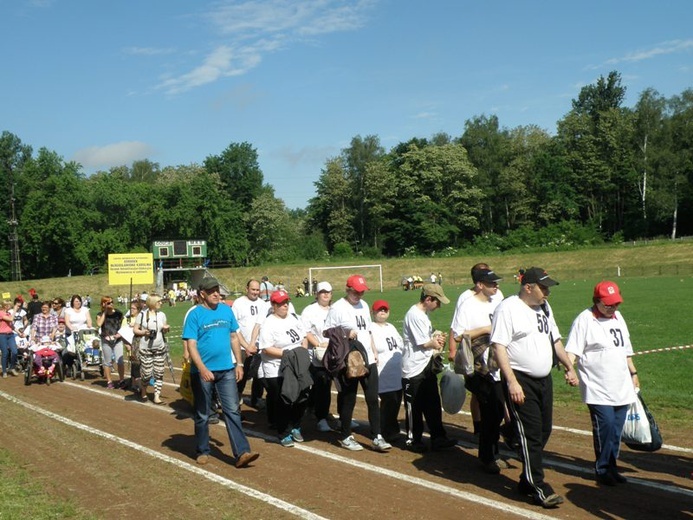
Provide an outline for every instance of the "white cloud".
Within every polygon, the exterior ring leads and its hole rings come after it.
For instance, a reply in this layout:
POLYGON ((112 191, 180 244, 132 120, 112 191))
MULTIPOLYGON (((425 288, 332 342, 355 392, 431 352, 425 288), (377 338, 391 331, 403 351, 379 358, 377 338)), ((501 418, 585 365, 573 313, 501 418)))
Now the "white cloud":
POLYGON ((659 56, 689 51, 693 49, 693 39, 682 40, 678 39, 659 43, 653 47, 648 49, 641 49, 627 54, 623 56, 609 59, 600 65, 589 67, 591 69, 597 69, 622 63, 632 63, 652 59, 659 56))
POLYGON ((188 72, 164 79, 157 87, 169 94, 176 94, 217 81, 222 78, 241 75, 258 66, 265 55, 288 48, 292 44, 319 35, 359 29, 365 25, 367 12, 377 0, 306 0, 300 1, 278 0, 261 0, 240 2, 232 0, 224 0, 214 4, 214 9, 202 15, 222 37, 222 42, 209 52, 201 63, 188 72))
POLYGON ((318 164, 323 164, 327 158, 337 155, 340 152, 338 148, 331 146, 324 146, 322 147, 305 147, 295 150, 289 147, 285 147, 271 152, 271 155, 284 161, 292 167, 296 167, 302 164, 310 166, 318 164))
POLYGON ((151 146, 145 143, 137 141, 124 141, 103 146, 95 146, 81 149, 76 151, 72 159, 88 169, 97 168, 106 168, 123 165, 128 165, 134 161, 146 159, 150 157, 155 151, 151 146))
POLYGON ((429 112, 420 112, 412 116, 416 119, 432 119, 436 117, 437 117, 437 113, 428 111, 429 112))
POLYGON ((127 47, 122 50, 127 54, 134 55, 151 56, 171 54, 176 50, 172 48, 141 47, 132 47, 127 47))

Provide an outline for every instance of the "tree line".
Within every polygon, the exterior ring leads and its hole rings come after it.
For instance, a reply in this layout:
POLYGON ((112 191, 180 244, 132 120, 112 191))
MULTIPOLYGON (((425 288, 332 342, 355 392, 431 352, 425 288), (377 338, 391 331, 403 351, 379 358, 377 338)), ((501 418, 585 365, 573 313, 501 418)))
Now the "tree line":
POLYGON ((250 143, 232 143, 218 155, 209 155, 201 164, 163 167, 146 159, 86 176, 78 163, 64 161, 57 153, 41 147, 37 153, 8 130, 0 135, 0 173, 6 192, 6 218, 0 221, 0 236, 9 238, 0 243, 0 279, 10 280, 19 272, 27 279, 83 274, 106 264, 108 253, 148 251, 152 240, 205 238, 212 263, 238 266, 301 260, 319 261, 351 256, 453 255, 462 250, 489 252, 531 247, 561 248, 646 237, 687 235, 693 229, 693 88, 667 99, 652 88, 641 93, 634 107, 623 107, 626 89, 616 71, 583 88, 553 135, 534 125, 503 128, 496 116, 479 115, 465 122, 462 134, 456 137, 441 133, 428 138, 416 137, 385 151, 376 135, 356 136, 340 154, 327 160, 315 185, 315 195, 304 209, 290 211, 262 175, 256 151, 250 143))

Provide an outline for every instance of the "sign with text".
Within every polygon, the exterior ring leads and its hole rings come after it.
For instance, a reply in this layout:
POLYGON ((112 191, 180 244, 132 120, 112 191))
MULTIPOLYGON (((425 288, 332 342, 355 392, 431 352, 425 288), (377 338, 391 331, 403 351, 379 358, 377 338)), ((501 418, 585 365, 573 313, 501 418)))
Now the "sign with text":
POLYGON ((134 284, 153 284, 154 279, 153 272, 153 255, 150 253, 139 253, 135 254, 108 254, 108 261, 109 285, 128 285, 132 282, 134 284))

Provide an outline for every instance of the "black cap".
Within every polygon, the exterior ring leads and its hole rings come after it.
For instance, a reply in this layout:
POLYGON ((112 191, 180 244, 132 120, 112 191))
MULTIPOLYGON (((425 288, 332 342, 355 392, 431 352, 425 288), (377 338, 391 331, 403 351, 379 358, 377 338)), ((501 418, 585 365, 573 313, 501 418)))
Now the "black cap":
POLYGON ((549 277, 548 273, 542 268, 538 267, 531 267, 525 271, 525 272, 522 276, 522 284, 537 283, 546 287, 554 286, 560 283, 549 277))
POLYGON ((479 269, 474 271, 473 276, 473 282, 476 283, 481 282, 492 283, 502 279, 502 278, 493 271, 489 269, 479 269))

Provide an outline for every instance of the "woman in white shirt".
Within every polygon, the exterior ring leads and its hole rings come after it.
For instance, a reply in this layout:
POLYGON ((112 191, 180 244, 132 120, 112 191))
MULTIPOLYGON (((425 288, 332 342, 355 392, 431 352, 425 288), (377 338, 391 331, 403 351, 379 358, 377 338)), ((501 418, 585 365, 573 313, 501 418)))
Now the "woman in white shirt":
POLYGON ((92 328, 92 319, 88 308, 83 306, 82 297, 76 294, 71 297, 71 307, 64 310, 64 316, 67 328, 72 332, 88 328, 92 328))
POLYGON ((259 341, 259 348, 262 360, 262 369, 267 392, 266 406, 270 427, 274 426, 278 432, 281 445, 287 447, 293 447, 295 442, 303 442, 300 427, 301 419, 305 412, 307 402, 298 402, 291 404, 286 404, 281 397, 282 379, 279 373, 282 357, 285 352, 297 348, 307 348, 307 339, 300 321, 295 315, 289 313, 289 304, 290 298, 287 292, 282 290, 275 290, 270 297, 273 312, 266 318, 261 329, 259 341))

